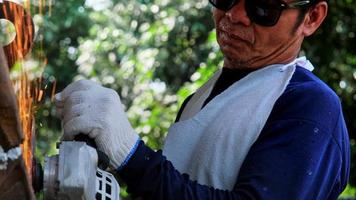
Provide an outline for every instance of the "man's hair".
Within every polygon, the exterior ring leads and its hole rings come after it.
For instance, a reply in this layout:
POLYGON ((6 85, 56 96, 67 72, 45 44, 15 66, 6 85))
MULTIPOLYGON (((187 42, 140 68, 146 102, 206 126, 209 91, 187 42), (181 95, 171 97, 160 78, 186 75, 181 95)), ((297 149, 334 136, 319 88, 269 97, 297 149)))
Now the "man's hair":
POLYGON ((330 1, 328 0, 310 0, 311 2, 310 4, 306 5, 307 6, 301 8, 298 16, 297 21, 293 30, 293 32, 295 32, 301 24, 302 23, 307 12, 312 8, 318 3, 324 1, 327 3, 330 1))

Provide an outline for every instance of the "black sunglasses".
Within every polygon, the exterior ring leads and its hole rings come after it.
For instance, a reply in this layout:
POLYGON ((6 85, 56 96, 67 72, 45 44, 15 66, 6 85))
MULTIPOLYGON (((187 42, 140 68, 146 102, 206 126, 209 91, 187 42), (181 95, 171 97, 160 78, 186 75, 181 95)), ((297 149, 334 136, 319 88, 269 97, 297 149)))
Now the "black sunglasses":
MULTIPOLYGON (((278 21, 283 10, 288 9, 296 8, 300 8, 306 6, 311 3, 310 0, 293 1, 289 3, 287 3, 281 0, 245 0, 245 9, 247 14, 251 21, 259 25, 264 26, 274 26, 278 21)), ((216 9, 222 10, 226 12, 230 10, 230 9, 241 0, 208 0, 216 9)))

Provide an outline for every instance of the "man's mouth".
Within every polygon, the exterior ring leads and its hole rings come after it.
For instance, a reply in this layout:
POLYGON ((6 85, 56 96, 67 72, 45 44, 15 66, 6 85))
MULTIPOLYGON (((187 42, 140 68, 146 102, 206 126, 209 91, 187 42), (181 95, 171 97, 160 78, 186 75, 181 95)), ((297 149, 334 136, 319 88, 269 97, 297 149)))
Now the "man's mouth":
POLYGON ((255 40, 253 32, 253 29, 250 27, 235 27, 237 26, 233 27, 225 20, 221 20, 217 28, 218 32, 227 36, 231 39, 238 40, 246 42, 250 44, 254 44, 255 40))
POLYGON ((242 37, 238 35, 235 35, 230 33, 226 33, 229 37, 237 40, 242 40, 250 43, 250 41, 249 40, 242 37))
POLYGON ((249 44, 253 44, 253 40, 245 37, 240 36, 242 35, 232 34, 231 33, 221 30, 219 30, 220 34, 221 37, 222 35, 225 39, 226 37, 230 39, 244 42, 249 44))

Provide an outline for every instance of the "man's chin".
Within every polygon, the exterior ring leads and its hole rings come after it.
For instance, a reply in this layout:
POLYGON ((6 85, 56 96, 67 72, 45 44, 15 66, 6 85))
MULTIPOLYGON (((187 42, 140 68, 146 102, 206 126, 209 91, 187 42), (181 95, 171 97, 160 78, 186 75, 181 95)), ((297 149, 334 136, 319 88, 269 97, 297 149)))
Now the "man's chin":
POLYGON ((224 63, 224 67, 240 69, 247 69, 251 68, 251 63, 252 62, 241 59, 235 57, 233 58, 229 56, 225 55, 224 58, 225 56, 224 63))

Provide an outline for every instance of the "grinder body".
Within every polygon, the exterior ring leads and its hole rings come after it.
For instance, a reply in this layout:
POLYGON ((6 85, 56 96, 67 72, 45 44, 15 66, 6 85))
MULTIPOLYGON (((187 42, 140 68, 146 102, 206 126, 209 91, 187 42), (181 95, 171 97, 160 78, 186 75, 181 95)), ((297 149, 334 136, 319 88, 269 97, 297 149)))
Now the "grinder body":
POLYGON ((59 149, 59 154, 51 157, 46 157, 45 161, 43 181, 44 193, 45 200, 65 200, 95 200, 108 199, 119 200, 119 186, 114 177, 109 173, 102 170, 97 167, 98 159, 97 151, 93 148, 89 146, 84 142, 70 141, 66 142, 61 142, 59 149))

